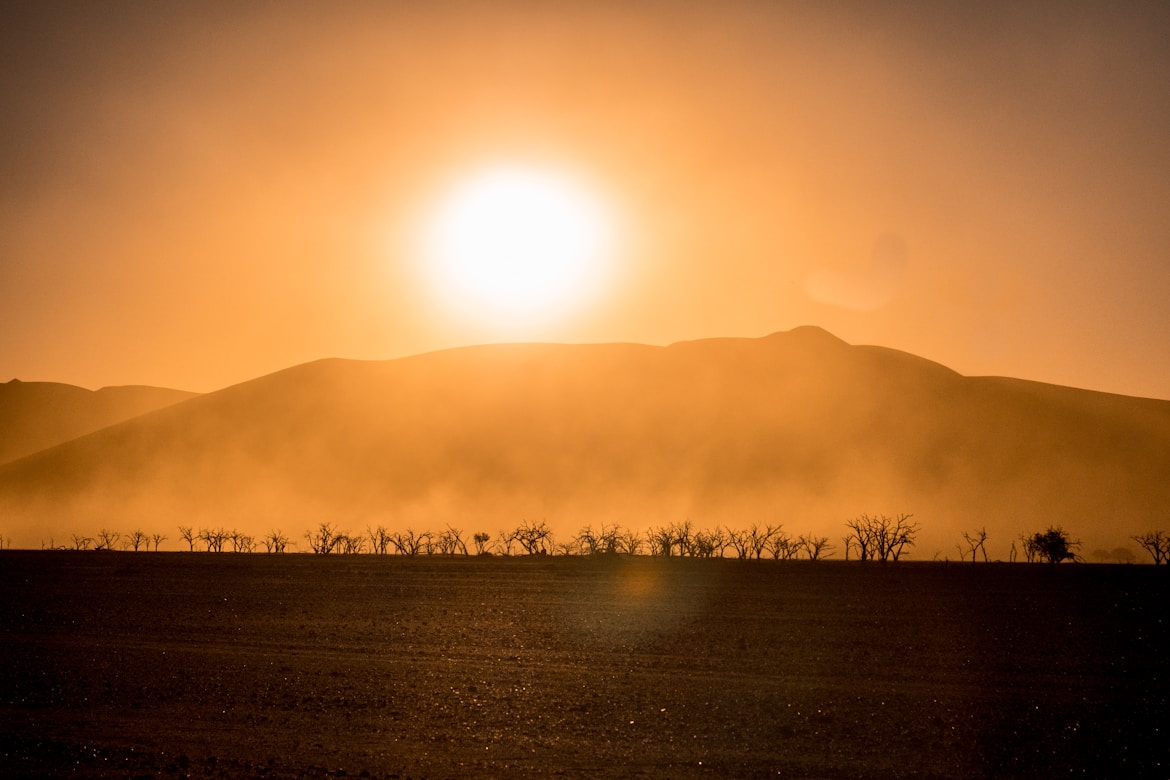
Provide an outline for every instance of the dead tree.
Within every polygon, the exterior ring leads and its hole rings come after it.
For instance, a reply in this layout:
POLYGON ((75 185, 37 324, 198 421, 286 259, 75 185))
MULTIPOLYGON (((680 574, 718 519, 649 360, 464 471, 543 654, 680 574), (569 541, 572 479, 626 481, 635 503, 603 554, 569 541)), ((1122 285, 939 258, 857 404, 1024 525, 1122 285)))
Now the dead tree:
POLYGON ((717 527, 709 531, 696 531, 693 538, 693 548, 695 556, 705 558, 722 557, 727 545, 726 534, 722 528, 717 527))
POLYGON ((622 552, 622 545, 623 531, 620 526, 616 524, 609 526, 602 524, 599 535, 600 552, 604 554, 616 554, 622 552))
POLYGON ((124 548, 137 552, 149 543, 149 537, 143 530, 135 530, 123 537, 124 548))
POLYGON ((423 552, 427 552, 431 547, 431 533, 426 531, 417 533, 410 529, 406 529, 406 531, 394 534, 391 541, 400 554, 410 556, 415 556, 423 552))
POLYGON ((663 526, 661 527, 651 527, 647 533, 647 537, 650 548, 650 554, 654 556, 669 557, 673 554, 674 544, 674 536, 672 530, 669 526, 663 526))
POLYGON ((671 525, 673 546, 677 547, 679 556, 693 556, 695 551, 694 548, 694 533, 691 522, 689 520, 671 525))
POLYGON ((761 559, 764 551, 768 549, 771 540, 781 528, 769 525, 762 527, 754 523, 748 531, 748 543, 749 549, 752 554, 757 560, 761 559))
POLYGON ((338 533, 329 522, 321 522, 316 531, 305 531, 305 537, 313 553, 323 555, 333 553, 338 543, 338 533))
POLYGON ((93 539, 90 537, 74 534, 71 538, 74 550, 88 550, 93 543, 93 539))
POLYGON ((748 558, 751 550, 750 532, 746 530, 726 528, 726 533, 727 543, 735 552, 738 559, 743 560, 748 558))
POLYGON ((638 532, 633 530, 626 530, 619 533, 617 537, 617 547, 619 551, 629 555, 640 555, 646 539, 638 532))
POLYGON ((192 527, 186 526, 179 526, 180 538, 188 543, 189 547, 189 551, 193 551, 195 542, 199 537, 194 531, 192 527))
POLYGON ((243 533, 234 529, 229 532, 225 532, 225 540, 230 540, 232 544, 232 551, 237 552, 250 553, 255 551, 255 541, 254 537, 243 533))
POLYGON ((1038 554, 1038 549, 1035 543, 1033 536, 1021 535, 1020 539, 1023 549, 1025 561, 1028 563, 1034 563, 1038 554))
POLYGON ((769 553, 775 560, 787 560, 797 556, 802 548, 800 539, 793 540, 787 533, 778 528, 769 541, 767 547, 769 553))
POLYGON ((884 515, 872 516, 863 514, 857 518, 846 522, 846 527, 852 531, 846 538, 847 551, 850 546, 857 548, 859 560, 897 561, 907 548, 914 546, 919 528, 918 524, 910 522, 912 515, 902 514, 892 517, 884 515))
POLYGON ((851 547, 857 550, 858 560, 864 562, 870 560, 873 555, 873 550, 875 546, 873 536, 873 520, 867 515, 862 515, 858 518, 845 522, 846 527, 852 532, 845 537, 847 552, 851 547))
POLYGON ((1151 555, 1155 566, 1161 565, 1170 561, 1170 536, 1159 530, 1130 537, 1151 555))
POLYGON ((346 532, 340 532, 335 535, 334 542, 334 550, 342 554, 360 554, 364 551, 366 539, 362 536, 358 535, 352 535, 346 532))
MULTIPOLYGON (((585 526, 578 533, 571 542, 566 543, 562 545, 567 550, 571 550, 586 555, 596 555, 602 551, 600 533, 594 531, 591 526, 585 526)), ((566 554, 572 554, 567 551, 566 554)))
POLYGON ((275 530, 271 530, 262 540, 268 553, 277 554, 285 552, 285 548, 289 543, 289 539, 282 532, 275 530))
POLYGON ((436 546, 440 554, 453 555, 457 554, 468 555, 467 547, 465 543, 462 539, 462 531, 458 529, 448 526, 446 530, 440 533, 436 541, 436 546))
POLYGON ((371 548, 371 552, 381 555, 387 554, 392 543, 392 539, 391 535, 383 526, 379 525, 376 529, 372 529, 367 526, 367 536, 369 540, 371 548))
POLYGON ((985 528, 982 528, 974 532, 969 532, 963 531, 962 535, 967 548, 963 555, 964 558, 969 551, 971 558, 971 562, 975 562, 977 553, 981 553, 984 561, 987 562, 988 558, 985 546, 987 535, 985 528))
POLYGON ((486 545, 491 539, 490 534, 483 532, 478 532, 474 534, 473 539, 477 555, 485 555, 487 552, 486 545))
POLYGON ((829 542, 829 538, 810 535, 801 535, 793 547, 799 550, 804 550, 809 560, 816 561, 830 556, 834 547, 829 542))
POLYGON ((907 547, 914 546, 919 526, 909 521, 912 515, 900 514, 895 517, 888 517, 884 515, 880 517, 876 539, 878 554, 881 561, 891 560, 896 562, 907 547))
POLYGON ((513 545, 517 542, 513 532, 501 531, 497 534, 495 549, 500 555, 511 556, 513 553, 513 545))
POLYGON ((550 552, 553 544, 552 533, 546 522, 525 521, 512 533, 515 539, 528 555, 544 555, 550 552))
POLYGON ((223 551, 223 547, 229 536, 228 532, 223 529, 200 529, 198 537, 206 546, 206 551, 211 552, 219 553, 223 551))
POLYGON ((162 534, 156 533, 152 535, 151 539, 153 543, 153 548, 156 553, 162 541, 165 541, 168 537, 162 534))
POLYGON ((103 529, 97 533, 97 540, 93 549, 96 550, 113 550, 120 537, 120 533, 103 529))
POLYGON ((621 551, 622 545, 622 531, 619 525, 608 526, 603 523, 598 531, 589 526, 585 526, 568 545, 576 552, 587 555, 606 554, 613 554, 621 551))

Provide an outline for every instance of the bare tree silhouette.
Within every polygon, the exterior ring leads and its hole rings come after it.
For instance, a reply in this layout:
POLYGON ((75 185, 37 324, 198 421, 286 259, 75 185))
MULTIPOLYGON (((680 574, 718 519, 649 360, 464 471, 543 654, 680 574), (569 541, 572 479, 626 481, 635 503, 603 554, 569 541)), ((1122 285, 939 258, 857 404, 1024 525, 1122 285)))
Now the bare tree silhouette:
MULTIPOLYGON (((787 560, 796 556, 803 547, 802 537, 795 540, 780 528, 779 527, 769 540, 767 546, 768 553, 776 560, 787 560)), ((827 545, 827 538, 825 544, 827 545)))
POLYGON ((151 539, 153 543, 153 548, 156 553, 161 543, 162 542, 169 538, 165 535, 158 533, 152 535, 151 539))
POLYGON ((694 531, 690 519, 682 522, 671 524, 673 539, 673 543, 677 550, 677 554, 680 556, 694 555, 694 531))
POLYGON ((738 559, 743 560, 748 558, 751 551, 751 543, 750 534, 747 530, 727 528, 726 533, 727 543, 735 552, 738 559))
POLYGON ((149 541, 149 537, 143 530, 135 530, 123 537, 123 542, 125 548, 136 552, 141 550, 149 541))
POLYGON ((874 555, 873 550, 875 546, 873 537, 874 532, 872 519, 867 515, 863 515, 844 524, 852 531, 845 538, 846 550, 848 559, 850 548, 856 548, 859 561, 869 561, 874 555))
POLYGON ((262 539, 267 552, 277 554, 284 553, 287 546, 290 540, 281 532, 277 530, 272 530, 262 539))
POLYGON ((82 536, 74 533, 71 538, 74 550, 88 550, 93 542, 93 538, 86 536, 82 536))
POLYGON ((1130 537, 1151 555, 1155 566, 1161 565, 1170 561, 1170 538, 1162 530, 1157 530, 1130 537))
POLYGON ((462 538, 462 531, 448 525, 447 529, 439 534, 435 542, 437 551, 441 554, 452 555, 459 554, 468 555, 467 547, 462 538))
POLYGON ((223 547, 229 536, 228 531, 222 529, 201 529, 198 533, 197 538, 205 544, 207 552, 214 552, 218 553, 223 551, 223 547))
POLYGON ((857 550, 859 560, 897 561, 907 548, 914 546, 920 525, 910 522, 911 514, 900 514, 894 517, 883 515, 870 516, 865 513, 857 518, 844 523, 852 532, 845 537, 847 559, 851 547, 857 550))
POLYGON ((94 547, 95 550, 113 550, 120 537, 120 533, 102 529, 97 533, 97 540, 94 547))
POLYGON ((906 514, 900 514, 896 517, 892 518, 882 515, 877 525, 878 530, 875 536, 878 555, 881 561, 891 560, 897 561, 906 548, 914 546, 917 533, 920 528, 918 524, 909 522, 912 515, 906 514))
POLYGON ((652 527, 648 530, 647 535, 650 548, 650 554, 656 556, 668 557, 672 555, 674 547, 674 535, 670 526, 663 526, 661 527, 652 527))
POLYGON ((189 551, 194 551, 194 546, 195 542, 199 537, 194 531, 192 527, 186 526, 179 526, 180 538, 188 543, 189 547, 189 551))
POLYGON ((233 551, 237 552, 250 553, 255 551, 255 541, 253 536, 249 535, 233 530, 229 535, 233 545, 233 551))
POLYGON ((569 544, 579 550, 582 554, 591 555, 598 554, 601 550, 600 534, 594 531, 591 526, 584 526, 569 544))
POLYGON ((542 555, 550 553, 553 543, 552 532, 545 521, 524 521, 513 533, 513 537, 528 555, 542 555))
POLYGON ((416 556, 421 552, 428 552, 431 546, 431 532, 424 531, 416 534, 412 529, 408 529, 404 532, 395 533, 392 538, 392 542, 401 555, 416 556))
POLYGON ((626 530, 618 534, 618 550, 630 555, 637 555, 641 554, 645 541, 644 537, 638 532, 633 530, 626 530))
POLYGON ((381 555, 387 554, 392 543, 392 536, 383 526, 379 525, 376 529, 372 529, 367 526, 367 536, 369 540, 371 548, 371 552, 381 555))
POLYGON ((477 555, 484 555, 488 553, 486 546, 491 538, 490 534, 483 532, 478 532, 474 534, 473 539, 477 555))
POLYGON ((821 537, 810 535, 801 535, 797 541, 793 546, 795 550, 803 550, 807 556, 809 560, 816 561, 830 556, 834 547, 830 543, 828 537, 821 537))
POLYGON ((623 532, 619 525, 603 525, 596 532, 591 526, 587 526, 580 531, 574 539, 572 543, 579 552, 590 555, 599 554, 612 554, 624 551, 623 532))
POLYGON ((511 556, 513 553, 513 546, 516 542, 514 532, 503 531, 499 531, 495 543, 495 549, 500 555, 511 556))
POLYGON ((338 532, 334 538, 334 550, 343 554, 360 554, 364 552, 366 547, 366 540, 364 536, 358 535, 352 535, 347 532, 338 532))
POLYGON ((692 551, 694 556, 703 558, 722 557, 727 545, 727 538, 724 529, 717 527, 711 531, 702 530, 696 531, 693 536, 692 551))
POLYGON ((331 523, 325 522, 321 522, 316 531, 305 531, 305 537, 313 554, 329 554, 333 552, 338 543, 338 535, 331 523))
POLYGON ((981 528, 973 532, 962 531, 962 536, 967 547, 965 552, 961 546, 960 551, 965 559, 967 553, 969 553, 972 562, 976 562, 976 554, 981 552, 984 562, 988 562, 988 558, 985 546, 987 535, 985 528, 981 528))
POLYGON ((753 524, 748 532, 748 543, 749 549, 752 554, 758 560, 762 558, 763 552, 769 548, 772 538, 780 531, 780 527, 771 525, 763 526, 753 524))

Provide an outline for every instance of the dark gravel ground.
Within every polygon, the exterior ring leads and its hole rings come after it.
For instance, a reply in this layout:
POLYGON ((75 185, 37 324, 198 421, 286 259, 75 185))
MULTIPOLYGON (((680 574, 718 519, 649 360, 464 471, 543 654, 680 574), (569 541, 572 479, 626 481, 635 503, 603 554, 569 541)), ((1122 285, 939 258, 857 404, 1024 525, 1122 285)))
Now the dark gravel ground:
POLYGON ((0 777, 451 777, 521 775, 649 777, 1170 777, 1169 571, 1148 566, 799 562, 606 558, 482 558, 2 551, 0 566, 0 777))

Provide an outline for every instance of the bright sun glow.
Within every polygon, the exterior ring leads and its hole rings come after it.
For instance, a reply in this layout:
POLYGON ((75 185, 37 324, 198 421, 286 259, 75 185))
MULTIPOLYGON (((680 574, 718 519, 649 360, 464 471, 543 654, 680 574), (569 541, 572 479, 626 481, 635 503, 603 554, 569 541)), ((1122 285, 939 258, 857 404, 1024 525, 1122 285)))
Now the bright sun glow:
POLYGON ((523 168, 502 167, 486 170, 460 183, 442 200, 425 230, 426 259, 430 273, 446 299, 464 312, 474 316, 514 321, 548 317, 581 305, 599 281, 602 263, 611 243, 611 226, 597 199, 567 176, 523 168))

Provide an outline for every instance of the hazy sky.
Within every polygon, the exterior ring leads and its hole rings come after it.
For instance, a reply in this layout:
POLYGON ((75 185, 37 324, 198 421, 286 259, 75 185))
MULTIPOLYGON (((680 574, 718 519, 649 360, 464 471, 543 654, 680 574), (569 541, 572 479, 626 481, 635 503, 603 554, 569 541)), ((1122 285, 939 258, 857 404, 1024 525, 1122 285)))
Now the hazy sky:
POLYGON ((850 342, 888 345, 940 361, 966 374, 1000 374, 1170 400, 1170 6, 1163 3, 649 3, 37 3, 0 6, 0 376, 84 385, 151 384, 207 391, 319 357, 389 358, 451 346, 500 340, 627 341, 657 344, 710 336, 758 336, 804 324, 819 324, 850 342), (605 281, 588 301, 538 323, 487 322, 456 316, 429 292, 418 265, 417 234, 441 193, 477 169, 501 163, 567 172, 597 193, 612 216, 616 238, 605 281))

